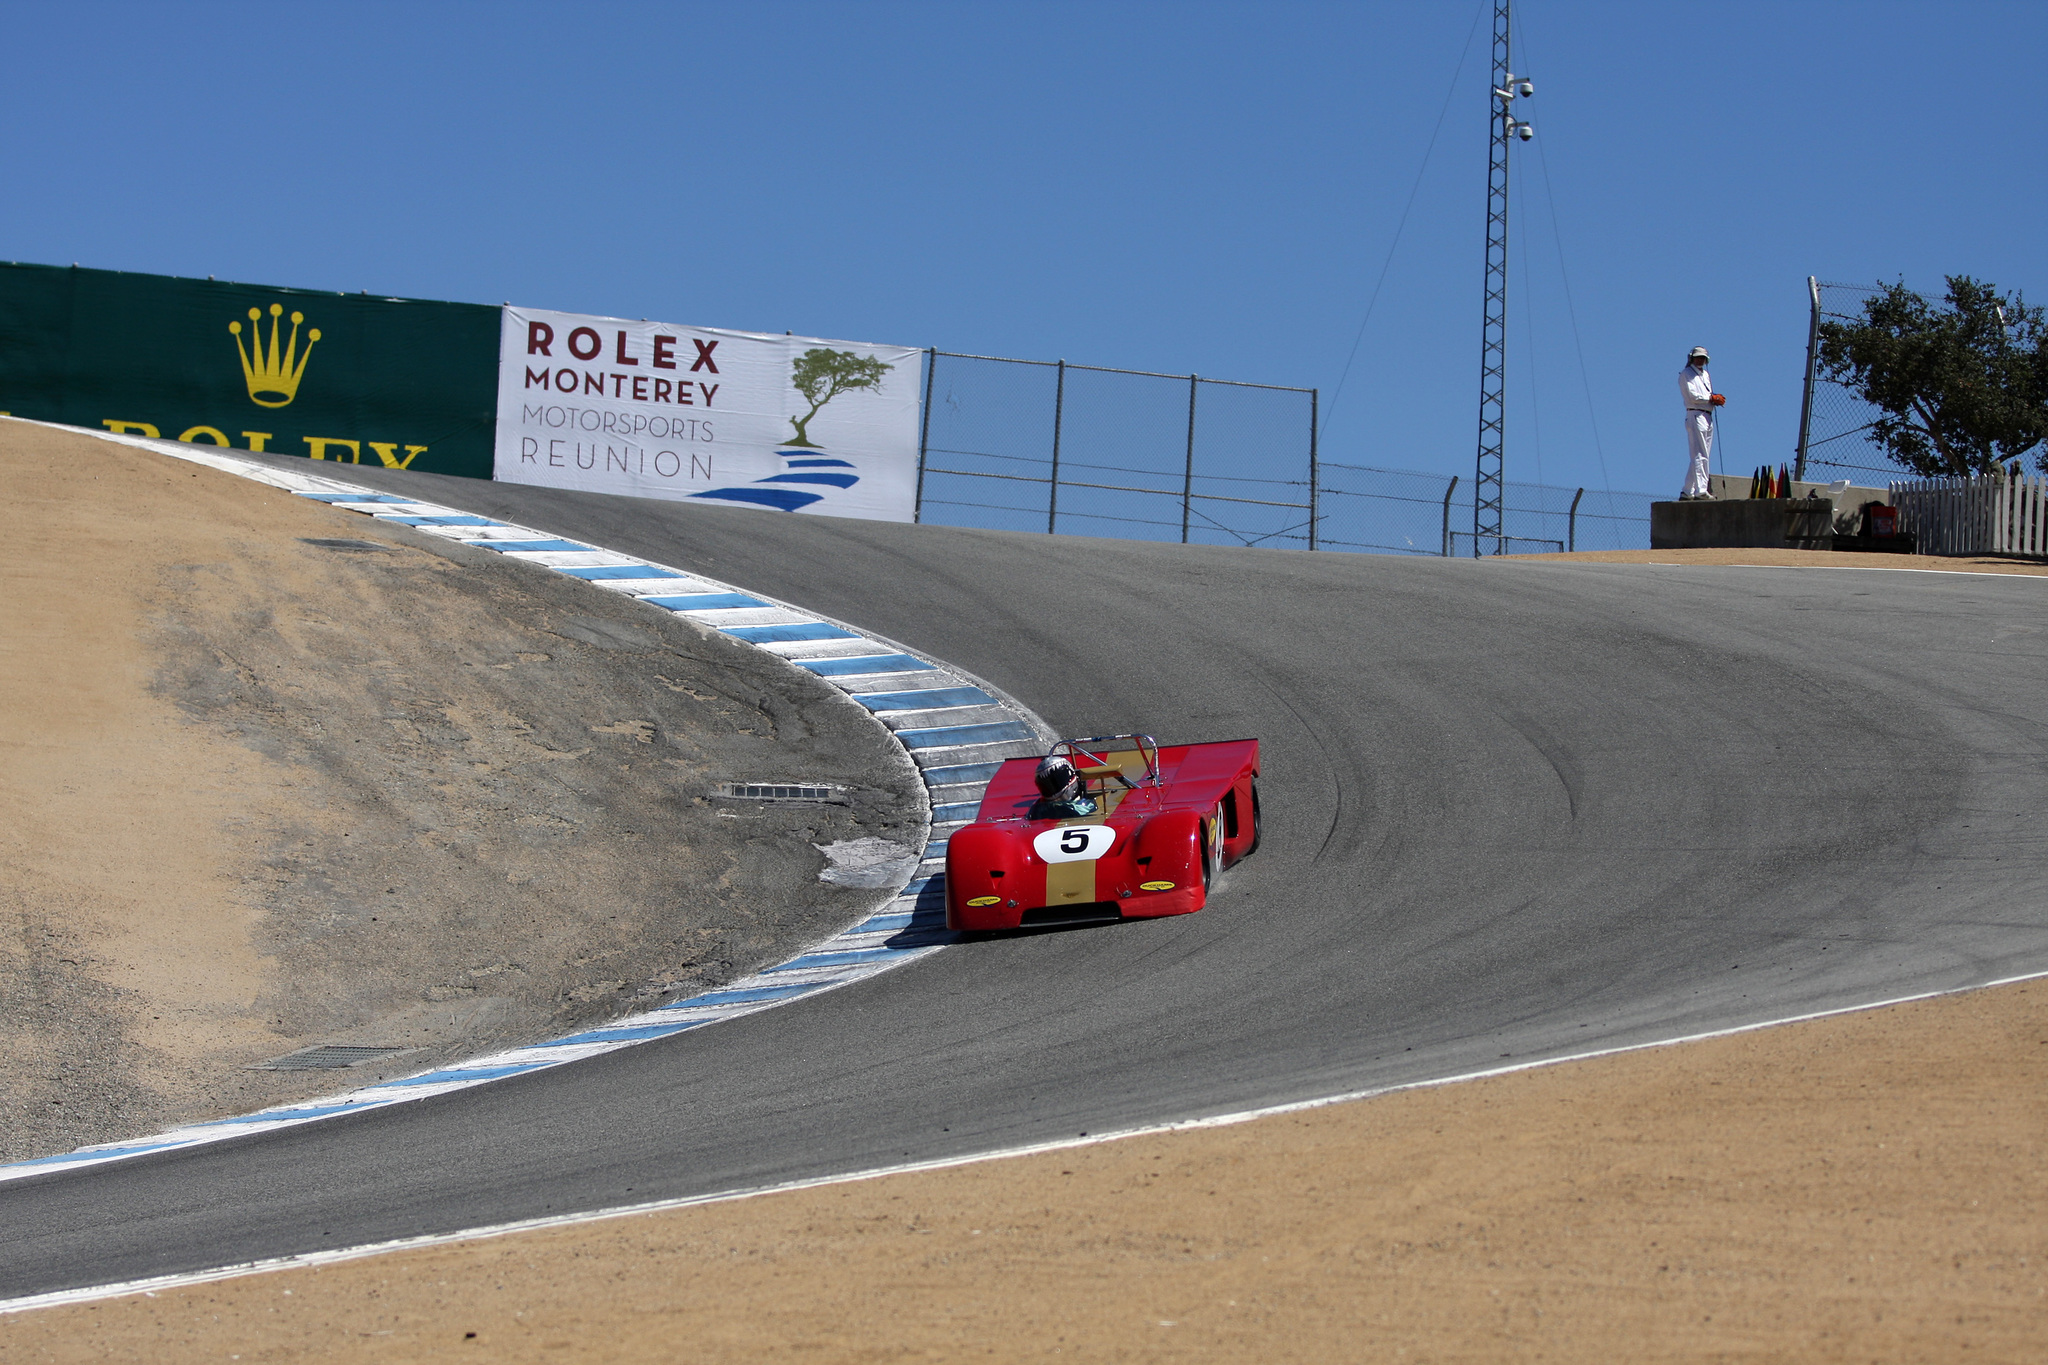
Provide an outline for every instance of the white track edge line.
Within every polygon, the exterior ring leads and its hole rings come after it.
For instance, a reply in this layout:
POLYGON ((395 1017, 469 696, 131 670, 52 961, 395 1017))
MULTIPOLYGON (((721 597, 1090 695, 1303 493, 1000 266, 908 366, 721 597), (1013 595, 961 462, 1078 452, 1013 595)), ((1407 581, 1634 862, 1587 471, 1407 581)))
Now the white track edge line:
POLYGON ((2048 969, 1961 987, 1929 991, 1644 1042, 1610 1047, 1193 1119, 1138 1126, 1106 1132, 755 1187, 543 1217, 241 1263, 204 1270, 0 1300, 0 1315, 175 1289, 297 1268, 314 1268, 381 1255, 728 1202, 1082 1148, 1135 1138, 1225 1127, 1399 1093, 1442 1087, 1567 1064, 1676 1046, 2047 979, 2048 969))

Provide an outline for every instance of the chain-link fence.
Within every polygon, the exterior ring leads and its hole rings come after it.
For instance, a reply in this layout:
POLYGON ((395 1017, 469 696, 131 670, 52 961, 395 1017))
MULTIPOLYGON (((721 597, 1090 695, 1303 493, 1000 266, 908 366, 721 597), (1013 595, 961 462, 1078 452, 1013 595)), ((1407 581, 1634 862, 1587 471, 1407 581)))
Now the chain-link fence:
POLYGON ((1450 476, 1325 461, 1319 476, 1320 545, 1326 548, 1357 552, 1439 555, 1448 553, 1446 529, 1460 525, 1469 532, 1472 522, 1469 498, 1465 503, 1463 521, 1446 520, 1459 480, 1450 476))
POLYGON ((1650 503, 1665 499, 1649 494, 1507 482, 1506 487, 1505 524, 1515 537, 1543 541, 1574 551, 1649 549, 1650 503))
POLYGON ((1316 391, 1087 366, 931 352, 920 469, 918 519, 994 529, 1029 529, 1208 544, 1272 545, 1314 548, 1312 509, 1316 391))
MULTIPOLYGON (((920 521, 986 529, 1036 530, 1191 543, 1434 555, 1473 554, 1471 483, 1451 476, 1321 461, 1316 446, 1318 391, 1184 376, 931 351, 929 355, 916 513, 920 521)), ((1509 553, 1648 547, 1650 495, 1508 483, 1505 510, 1509 553)))
MULTIPOLYGON (((1319 481, 1320 547, 1365 552, 1474 556, 1472 482, 1467 478, 1324 461, 1319 481)), ((1509 482, 1504 485, 1504 525, 1508 533, 1506 552, 1515 554, 1591 550, 1646 549, 1649 545, 1649 507, 1654 495, 1509 482)), ((1491 535, 1477 552, 1495 553, 1491 535)))
POLYGON ((1824 483, 1847 477, 1856 486, 1884 487, 1907 473, 1870 436, 1871 426, 1883 413, 1849 389, 1827 378, 1818 368, 1819 327, 1827 321, 1857 323, 1865 321, 1864 302, 1882 292, 1876 287, 1824 282, 1809 277, 1810 317, 1808 356, 1795 478, 1824 483))

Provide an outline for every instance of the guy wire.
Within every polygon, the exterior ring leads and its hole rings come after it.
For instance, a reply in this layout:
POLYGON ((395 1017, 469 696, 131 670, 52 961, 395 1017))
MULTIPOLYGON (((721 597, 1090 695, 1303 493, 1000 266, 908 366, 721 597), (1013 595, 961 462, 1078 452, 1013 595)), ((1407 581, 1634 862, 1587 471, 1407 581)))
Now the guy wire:
POLYGON ((1446 117, 1481 17, 1485 12, 1489 0, 1481 0, 1461 51, 1448 92, 1406 203, 1395 233, 1338 383, 1322 414, 1317 436, 1325 430, 1343 391, 1365 331, 1376 305, 1446 117))

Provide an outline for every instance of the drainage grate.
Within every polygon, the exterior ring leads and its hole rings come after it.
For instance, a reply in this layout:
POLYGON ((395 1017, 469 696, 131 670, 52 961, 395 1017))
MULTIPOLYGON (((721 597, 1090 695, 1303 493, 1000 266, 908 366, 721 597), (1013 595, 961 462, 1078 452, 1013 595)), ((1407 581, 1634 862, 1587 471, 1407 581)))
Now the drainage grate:
POLYGON ((393 551, 393 547, 361 539, 339 538, 301 538, 301 542, 316 547, 345 552, 366 552, 389 553, 393 551))
POLYGON ((342 1069, 389 1057, 412 1049, 396 1047, 338 1045, 318 1045, 250 1066, 246 1069, 285 1070, 342 1069))
POLYGON ((724 798, 762 802, 847 803, 845 789, 813 784, 739 783, 721 783, 714 795, 724 798))

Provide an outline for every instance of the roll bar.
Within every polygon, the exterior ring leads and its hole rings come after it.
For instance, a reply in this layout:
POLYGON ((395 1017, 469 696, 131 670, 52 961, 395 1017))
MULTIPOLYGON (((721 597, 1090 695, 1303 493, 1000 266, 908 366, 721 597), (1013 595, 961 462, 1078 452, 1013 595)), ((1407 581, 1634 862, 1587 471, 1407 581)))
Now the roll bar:
MULTIPOLYGON (((1088 766, 1099 768, 1108 767, 1103 755, 1092 752, 1085 746, 1096 745, 1111 751, 1116 748, 1133 748, 1145 759, 1146 769, 1141 780, 1151 786, 1162 786, 1158 747, 1152 736, 1134 733, 1097 736, 1058 740, 1049 754, 1066 754, 1072 759, 1085 760, 1088 766), (1130 741, 1119 745, 1117 741, 1130 741)), ((1119 771, 1114 774, 1127 788, 1135 789, 1138 784, 1132 782, 1119 771)), ((1077 761, 1077 769, 1083 765, 1077 761)))

